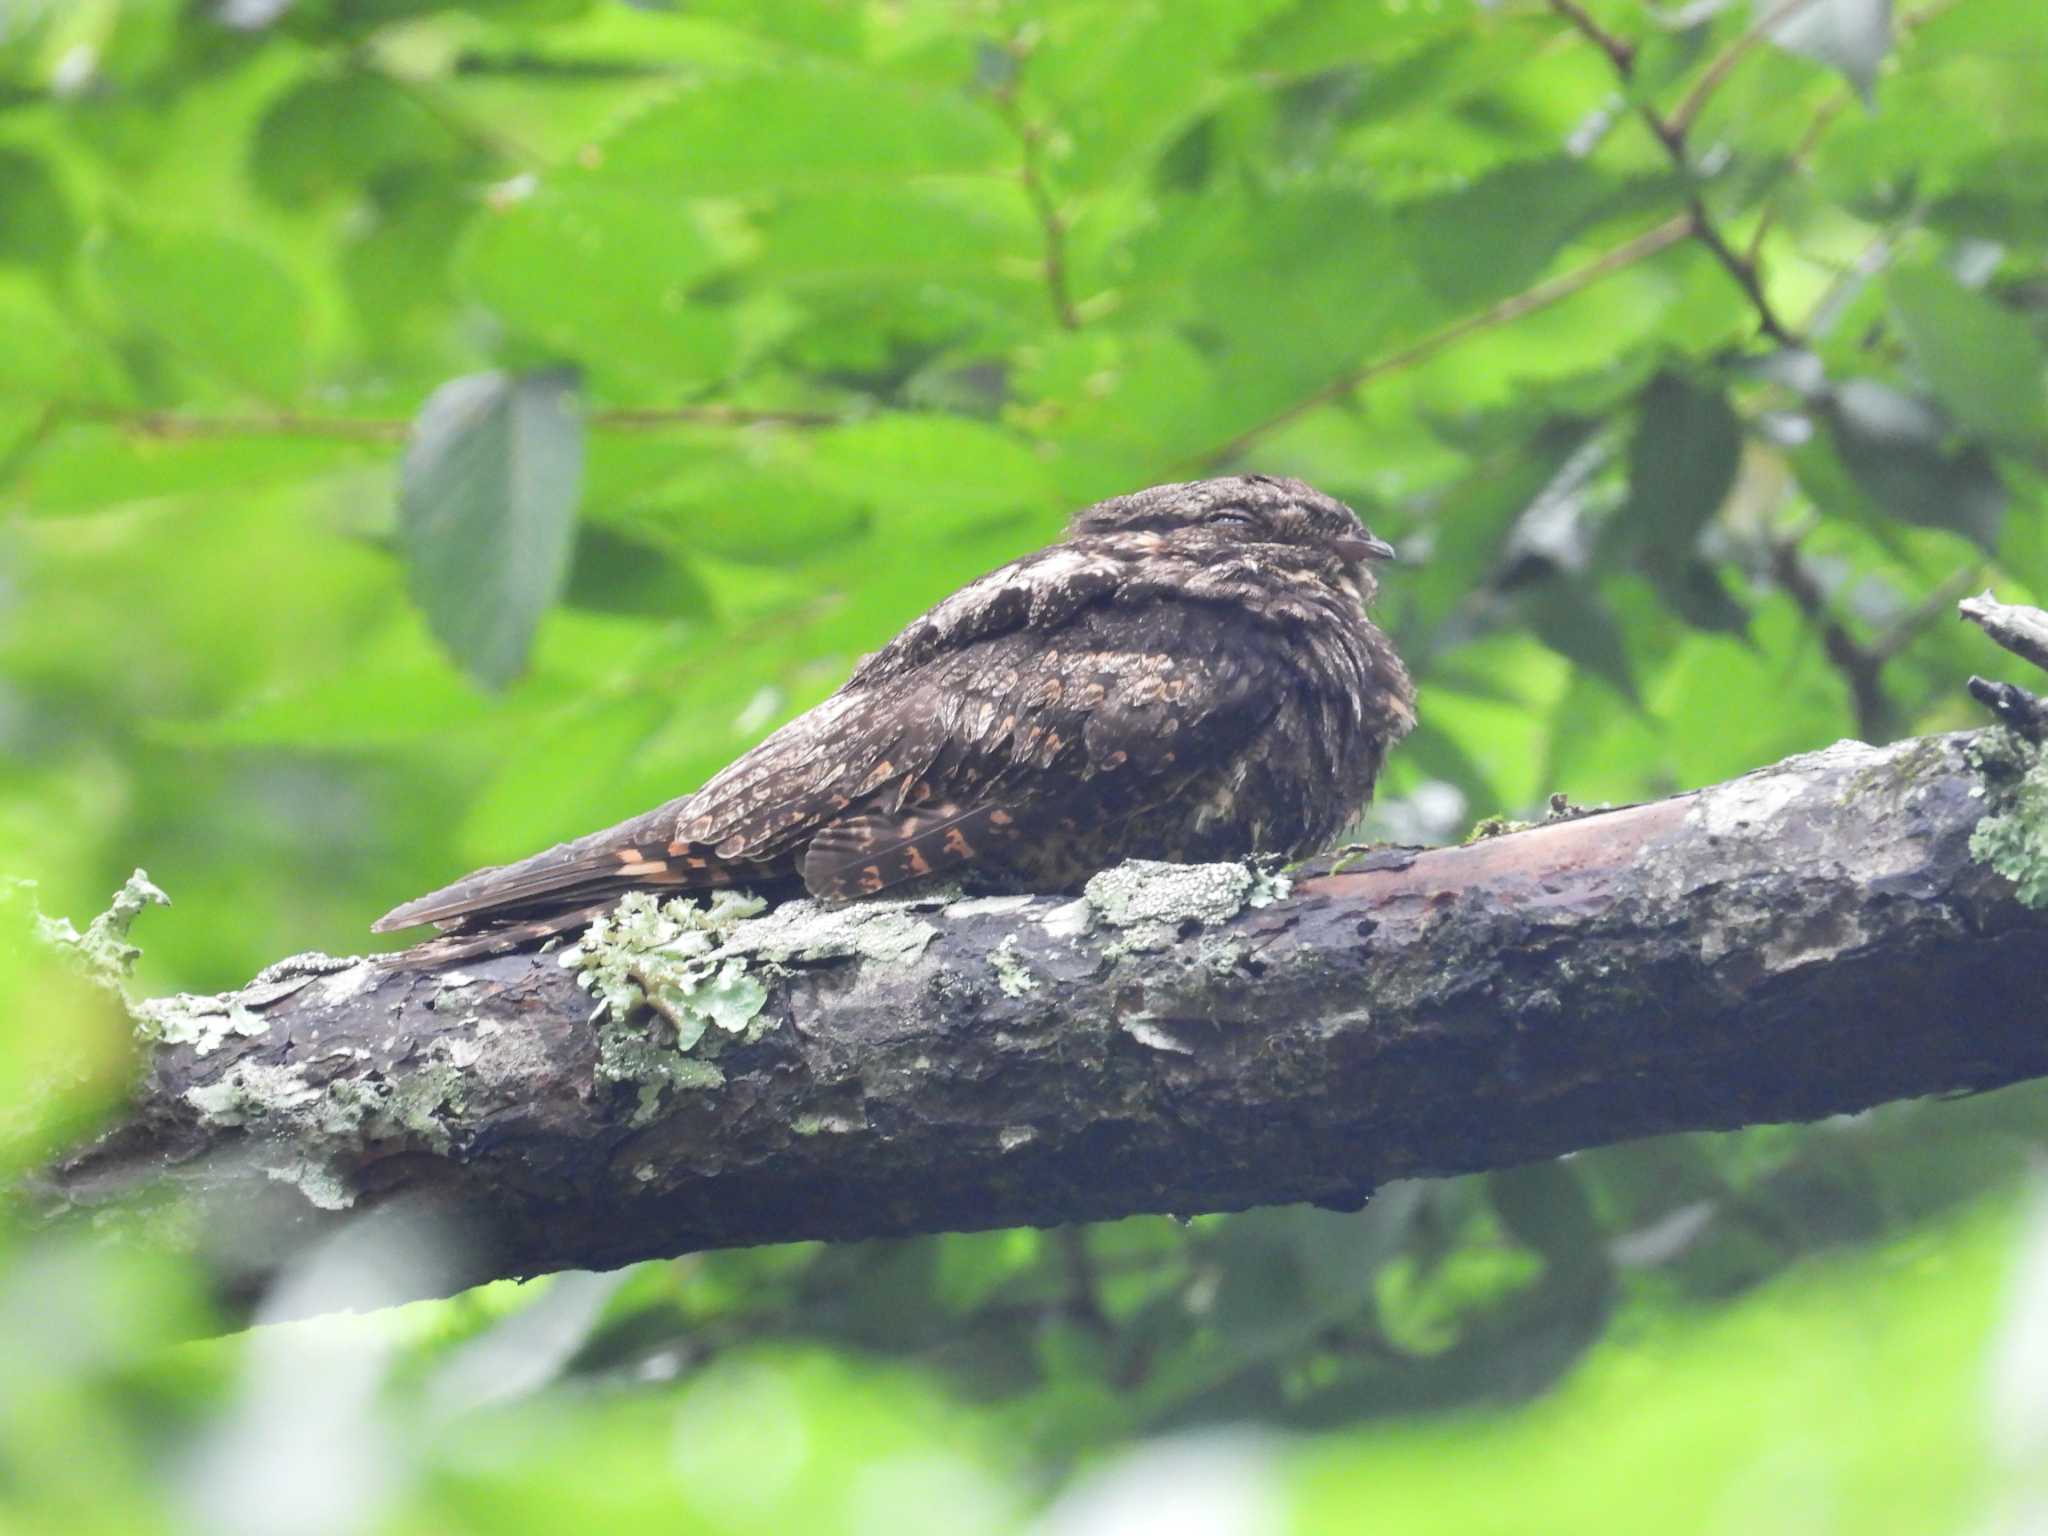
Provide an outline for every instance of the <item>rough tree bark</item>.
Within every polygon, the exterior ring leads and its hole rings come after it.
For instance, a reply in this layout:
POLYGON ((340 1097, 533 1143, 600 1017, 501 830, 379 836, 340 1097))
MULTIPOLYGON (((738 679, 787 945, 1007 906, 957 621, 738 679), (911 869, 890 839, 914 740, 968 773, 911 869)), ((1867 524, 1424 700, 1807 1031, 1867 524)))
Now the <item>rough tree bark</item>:
POLYGON ((1130 866, 1097 878, 1086 899, 1017 898, 863 904, 833 912, 796 902, 755 918, 729 902, 683 926, 647 903, 576 952, 510 955, 440 971, 302 956, 231 995, 137 1005, 150 1056, 129 1120, 40 1177, 32 1194, 54 1218, 153 1191, 196 1220, 170 1225, 256 1286, 338 1224, 405 1199, 464 1231, 464 1261, 418 1289, 730 1245, 1220 1210, 1281 1201, 1355 1202, 1385 1179, 1499 1167, 1641 1135, 1828 1116, 1899 1097, 1986 1089, 2048 1072, 2040 998, 2048 951, 2048 878, 2029 886, 2043 838, 2037 750, 1997 729, 1873 748, 1845 742, 1703 791, 1429 851, 1381 851, 1279 883, 1238 866, 1130 866))

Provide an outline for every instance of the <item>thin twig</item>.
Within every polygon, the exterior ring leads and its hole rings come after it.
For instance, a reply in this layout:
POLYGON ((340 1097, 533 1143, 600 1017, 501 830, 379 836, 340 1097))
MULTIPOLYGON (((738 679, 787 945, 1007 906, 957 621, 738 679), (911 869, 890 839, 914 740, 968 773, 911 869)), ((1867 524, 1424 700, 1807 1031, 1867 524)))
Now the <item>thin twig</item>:
POLYGON ((1982 563, 1972 563, 1953 572, 1930 592, 1928 596, 1899 618, 1864 647, 1868 654, 1880 664, 1890 661, 1931 625, 1955 608, 1983 575, 1982 563))
POLYGON ((1865 741, 1876 742, 1889 738, 1895 713, 1881 683, 1882 664, 1831 612, 1826 595, 1800 557, 1797 539, 1786 538, 1771 544, 1771 572, 1778 587, 1790 597, 1810 626, 1819 631, 1825 655, 1848 687, 1859 734, 1865 741))
POLYGON ((1042 270, 1048 294, 1057 322, 1065 329, 1078 330, 1082 323, 1069 289, 1065 248, 1066 220, 1059 211, 1044 180, 1041 161, 1044 135, 1042 126, 1026 120, 1017 102, 1014 84, 1008 84, 992 93, 998 110, 1019 141, 1021 154, 1019 177, 1023 191, 1040 226, 1043 240, 1042 270))
POLYGON ((1784 186, 1793 176, 1802 174, 1825 133, 1851 100, 1850 92, 1841 91, 1824 101, 1788 159, 1786 173, 1773 187, 1763 203, 1758 222, 1747 244, 1743 259, 1754 268, 1759 260, 1763 243, 1776 220, 1784 186))
MULTIPOLYGON (((311 416, 289 411, 219 415, 203 415, 157 410, 137 410, 78 402, 64 402, 62 414, 114 426, 137 436, 173 440, 204 440, 243 437, 292 437, 380 442, 402 441, 412 429, 410 420, 379 417, 311 416)), ((637 431, 696 425, 743 427, 761 425, 818 427, 834 425, 845 419, 844 414, 818 411, 743 408, 714 404, 610 408, 589 412, 585 420, 595 430, 637 431)))
POLYGON ((1633 74, 1636 51, 1633 45, 1606 30, 1574 0, 1549 0, 1553 10, 1567 19, 1578 31, 1606 53, 1617 73, 1625 78, 1633 74))
MULTIPOLYGON (((1799 556, 1799 535, 1775 541, 1771 549, 1772 575, 1810 624, 1819 630, 1827 657, 1848 685, 1860 732, 1866 740, 1879 741, 1896 734, 1897 712, 1882 686, 1882 669, 1963 597, 1982 575, 1982 565, 1975 563, 1952 572, 1930 594, 1869 641, 1858 640, 1830 610, 1828 600, 1799 556)), ((1962 604, 1967 617, 1971 605, 1962 604)))
POLYGON ((1665 120, 1668 127, 1683 138, 1707 102, 1748 52, 1783 23, 1815 0, 1783 0, 1767 14, 1758 20, 1705 66, 1698 80, 1680 103, 1665 120))
MULTIPOLYGON (((1756 263, 1737 253, 1719 233, 1698 191, 1690 192, 1687 203, 1692 234, 1739 284, 1757 316, 1761 332, 1782 346, 1798 346, 1798 337, 1780 321, 1766 294, 1756 263)), ((1624 89, 1632 82, 1635 54, 1633 47, 1598 25, 1574 0, 1548 0, 1553 9, 1608 57, 1624 89)), ((1632 109, 1664 149, 1681 176, 1691 179, 1692 169, 1685 131, 1691 119, 1665 119, 1648 103, 1637 102, 1632 109)), ((1733 66, 1734 59, 1728 58, 1710 82, 1687 98, 1686 107, 1695 113, 1733 66)), ((1741 44, 1728 52, 1740 58, 1741 44)), ((1784 9, 1806 0, 1789 0, 1784 9)))
POLYGON ((1257 439, 1317 407, 1339 399, 1372 380, 1413 367, 1468 336, 1502 326, 1562 301, 1602 279, 1686 239, 1692 232, 1692 216, 1688 213, 1669 219, 1578 268, 1513 295, 1486 310, 1467 317, 1403 349, 1347 371, 1307 395, 1189 461, 1208 469, 1230 462, 1257 439))

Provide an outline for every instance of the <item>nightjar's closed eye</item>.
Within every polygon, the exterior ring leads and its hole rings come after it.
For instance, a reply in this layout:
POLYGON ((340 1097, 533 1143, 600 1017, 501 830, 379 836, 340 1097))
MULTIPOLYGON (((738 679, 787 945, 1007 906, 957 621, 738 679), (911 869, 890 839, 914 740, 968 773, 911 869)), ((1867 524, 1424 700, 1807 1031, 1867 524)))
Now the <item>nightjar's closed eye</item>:
POLYGON ((1253 526, 1257 520, 1249 513, 1239 508, 1222 508, 1211 513, 1208 520, 1215 523, 1225 523, 1246 526, 1253 526))

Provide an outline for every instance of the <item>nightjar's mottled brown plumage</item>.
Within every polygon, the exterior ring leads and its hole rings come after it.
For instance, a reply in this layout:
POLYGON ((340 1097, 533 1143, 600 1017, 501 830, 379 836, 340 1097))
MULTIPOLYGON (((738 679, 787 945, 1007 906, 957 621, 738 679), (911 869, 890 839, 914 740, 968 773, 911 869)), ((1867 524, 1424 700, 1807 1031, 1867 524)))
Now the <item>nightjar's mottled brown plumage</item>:
POLYGON ((386 914, 378 932, 432 921, 450 929, 449 954, 499 948, 583 924, 626 890, 802 884, 821 898, 853 898, 943 871, 980 890, 1061 891, 1126 858, 1213 861, 1264 852, 1296 857, 1323 847, 1368 799, 1385 751, 1413 726, 1413 686, 1390 644, 1363 612, 1376 587, 1368 563, 1393 555, 1346 506, 1297 480, 1252 475, 1154 487, 1076 513, 1065 539, 968 584, 860 663, 846 685, 688 795, 628 821, 501 868, 484 870, 386 914))

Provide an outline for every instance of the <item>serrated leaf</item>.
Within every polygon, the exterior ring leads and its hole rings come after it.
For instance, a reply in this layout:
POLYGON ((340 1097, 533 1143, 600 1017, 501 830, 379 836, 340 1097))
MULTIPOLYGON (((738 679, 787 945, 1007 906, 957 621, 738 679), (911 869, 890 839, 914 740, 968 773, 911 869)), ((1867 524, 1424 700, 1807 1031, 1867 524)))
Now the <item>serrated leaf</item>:
POLYGON ((1980 293, 1971 291, 1938 266, 1894 270, 1885 283, 1893 312, 1914 362, 1934 394, 1963 427, 2007 444, 2038 445, 2048 436, 2048 357, 2024 316, 2006 310, 1980 293))
POLYGON ((583 457, 583 434, 573 374, 559 370, 520 376, 496 372, 461 377, 439 387, 421 409, 401 467, 400 542, 409 562, 412 591, 437 636, 473 678, 500 688, 523 672, 539 622, 560 594, 568 575, 583 457))
MULTIPOLYGON (((1809 0, 1775 22, 1765 35, 1782 50, 1823 63, 1842 73, 1868 102, 1871 98, 1877 72, 1892 45, 1892 0, 1809 0)), ((1766 20, 1786 9, 1783 0, 1753 0, 1753 9, 1759 20, 1766 20)))

